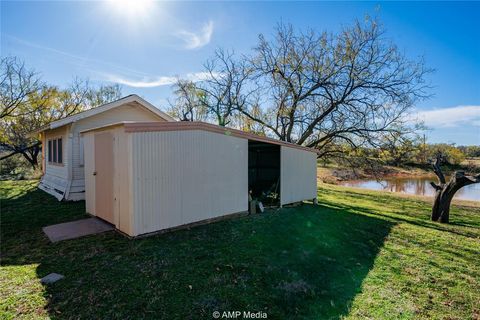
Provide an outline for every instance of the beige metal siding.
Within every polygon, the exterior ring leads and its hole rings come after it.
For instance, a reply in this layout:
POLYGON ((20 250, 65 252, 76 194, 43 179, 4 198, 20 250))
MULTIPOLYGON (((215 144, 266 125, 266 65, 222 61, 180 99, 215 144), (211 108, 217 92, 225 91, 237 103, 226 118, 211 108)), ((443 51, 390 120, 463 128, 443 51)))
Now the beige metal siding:
POLYGON ((317 187, 316 182, 316 155, 315 153, 282 146, 281 151, 281 205, 316 198, 317 187))
POLYGON ((135 229, 135 235, 151 232, 247 210, 248 206, 248 141, 244 139, 202 131, 172 131, 170 132, 146 132, 132 133, 132 154, 133 206, 135 229))
POLYGON ((113 153, 114 157, 112 165, 113 169, 113 180, 114 184, 113 195, 114 199, 113 210, 113 222, 117 229, 130 235, 134 235, 133 223, 132 206, 131 171, 131 136, 125 133, 122 126, 105 130, 92 131, 83 135, 85 155, 85 189, 86 211, 93 215, 97 215, 96 208, 96 188, 95 180, 97 177, 92 174, 96 171, 95 164, 95 135, 102 132, 110 132, 113 137, 113 153))
POLYGON ((131 173, 132 173, 131 166, 131 135, 125 133, 123 127, 119 127, 115 129, 115 152, 114 150, 115 158, 114 162, 115 168, 114 185, 115 217, 115 224, 118 229, 127 234, 134 235, 132 202, 133 192, 132 194, 131 173))

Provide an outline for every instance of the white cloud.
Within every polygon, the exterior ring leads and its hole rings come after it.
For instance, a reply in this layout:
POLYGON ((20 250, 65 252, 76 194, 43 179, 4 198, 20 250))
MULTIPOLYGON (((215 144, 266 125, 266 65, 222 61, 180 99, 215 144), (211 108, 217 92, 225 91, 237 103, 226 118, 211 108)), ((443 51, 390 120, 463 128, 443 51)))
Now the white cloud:
POLYGON ((455 107, 422 111, 418 112, 418 119, 424 121, 425 125, 432 128, 439 127, 457 127, 461 125, 480 125, 480 106, 457 106, 455 107))
MULTIPOLYGON (((124 85, 131 87, 140 88, 150 88, 168 85, 172 85, 176 82, 179 77, 175 76, 161 76, 149 78, 134 79, 118 75, 112 74, 103 74, 106 81, 112 82, 124 85)), ((206 80, 209 76, 209 74, 205 72, 199 72, 195 73, 189 73, 179 78, 189 80, 195 82, 206 80)))
POLYGON ((212 20, 204 25, 198 33, 193 32, 184 30, 181 30, 176 33, 176 36, 183 40, 185 43, 185 49, 194 49, 202 47, 206 45, 210 42, 214 29, 212 20))
POLYGON ((96 59, 86 56, 84 57, 67 52, 28 41, 6 34, 2 35, 17 43, 24 46, 49 52, 50 54, 46 55, 42 55, 42 59, 51 59, 58 63, 59 57, 63 57, 65 62, 81 68, 83 69, 88 68, 95 73, 99 73, 94 69, 105 69, 107 68, 116 72, 123 73, 134 74, 138 76, 145 76, 146 74, 138 71, 123 67, 124 66, 117 65, 110 62, 96 59))

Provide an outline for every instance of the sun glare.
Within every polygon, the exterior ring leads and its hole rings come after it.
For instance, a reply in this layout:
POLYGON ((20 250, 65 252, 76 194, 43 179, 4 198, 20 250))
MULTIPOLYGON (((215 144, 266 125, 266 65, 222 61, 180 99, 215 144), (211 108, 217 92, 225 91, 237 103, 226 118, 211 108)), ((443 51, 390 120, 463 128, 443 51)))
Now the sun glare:
POLYGON ((120 15, 128 17, 142 17, 148 14, 149 10, 151 9, 154 2, 153 0, 110 0, 111 5, 116 12, 120 15))

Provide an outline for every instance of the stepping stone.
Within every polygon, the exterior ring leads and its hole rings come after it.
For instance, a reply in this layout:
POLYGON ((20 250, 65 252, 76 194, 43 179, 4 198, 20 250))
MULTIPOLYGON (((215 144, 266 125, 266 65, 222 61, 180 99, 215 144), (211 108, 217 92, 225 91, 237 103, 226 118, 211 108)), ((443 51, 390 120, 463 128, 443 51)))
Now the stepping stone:
POLYGON ((64 277, 63 275, 55 273, 51 273, 46 276, 42 278, 41 279, 41 283, 44 284, 51 284, 56 282, 59 280, 63 279, 64 277))
POLYGON ((97 218, 89 218, 75 221, 48 226, 43 228, 44 233, 45 233, 51 242, 56 242, 64 240, 73 239, 88 235, 91 235, 113 230, 115 229, 114 226, 97 218))

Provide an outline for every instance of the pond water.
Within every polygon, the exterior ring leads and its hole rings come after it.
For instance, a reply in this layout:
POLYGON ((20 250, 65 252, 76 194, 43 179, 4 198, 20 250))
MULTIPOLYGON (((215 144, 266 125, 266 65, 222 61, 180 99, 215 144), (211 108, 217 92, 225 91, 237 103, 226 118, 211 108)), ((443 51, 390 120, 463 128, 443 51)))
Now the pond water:
MULTIPOLYGON (((421 178, 389 178, 381 180, 358 180, 341 182, 341 185, 361 188, 375 190, 380 190, 427 196, 434 196, 434 190, 429 181, 437 181, 436 178, 423 177, 421 178)), ((476 183, 462 188, 455 194, 454 198, 458 199, 480 201, 480 184, 476 183)))

